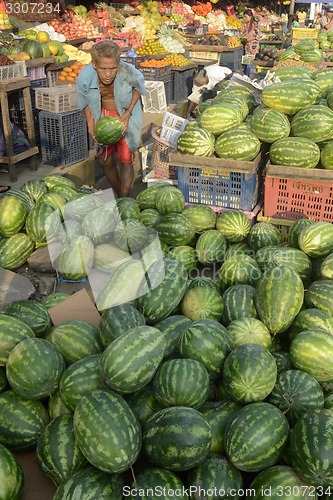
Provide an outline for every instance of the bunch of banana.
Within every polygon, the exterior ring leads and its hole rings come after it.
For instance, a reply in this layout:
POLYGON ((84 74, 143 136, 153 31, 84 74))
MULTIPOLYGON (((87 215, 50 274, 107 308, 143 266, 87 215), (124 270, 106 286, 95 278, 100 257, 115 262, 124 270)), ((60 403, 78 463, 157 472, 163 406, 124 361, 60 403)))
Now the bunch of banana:
POLYGON ((63 44, 64 53, 68 55, 70 61, 71 60, 75 60, 80 62, 84 65, 91 63, 91 54, 84 51, 80 50, 76 47, 72 45, 68 44, 64 43, 66 44, 63 44))

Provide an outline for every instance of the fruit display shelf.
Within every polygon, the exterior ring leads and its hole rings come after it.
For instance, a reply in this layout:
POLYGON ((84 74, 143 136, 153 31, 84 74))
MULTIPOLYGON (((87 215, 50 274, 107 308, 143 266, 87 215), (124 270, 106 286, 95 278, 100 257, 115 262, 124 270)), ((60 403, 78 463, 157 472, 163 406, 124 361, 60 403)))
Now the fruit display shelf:
POLYGON ((25 61, 26 65, 27 68, 38 67, 53 63, 54 63, 56 59, 55 56, 50 56, 46 57, 38 58, 34 59, 30 59, 25 61))

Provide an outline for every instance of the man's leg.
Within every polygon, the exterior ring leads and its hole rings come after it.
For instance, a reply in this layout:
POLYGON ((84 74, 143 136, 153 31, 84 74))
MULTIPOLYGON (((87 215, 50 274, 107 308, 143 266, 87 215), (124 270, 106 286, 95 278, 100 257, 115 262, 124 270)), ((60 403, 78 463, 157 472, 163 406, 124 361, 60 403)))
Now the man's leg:
POLYGON ((111 185, 111 186, 115 192, 118 196, 123 196, 119 193, 121 193, 121 182, 118 173, 116 165, 114 161, 114 156, 113 154, 105 157, 99 157, 98 159, 100 164, 103 168, 104 173, 111 185))
POLYGON ((120 187, 119 196, 122 197, 128 197, 133 183, 134 177, 134 172, 133 163, 127 164, 120 163, 120 187))

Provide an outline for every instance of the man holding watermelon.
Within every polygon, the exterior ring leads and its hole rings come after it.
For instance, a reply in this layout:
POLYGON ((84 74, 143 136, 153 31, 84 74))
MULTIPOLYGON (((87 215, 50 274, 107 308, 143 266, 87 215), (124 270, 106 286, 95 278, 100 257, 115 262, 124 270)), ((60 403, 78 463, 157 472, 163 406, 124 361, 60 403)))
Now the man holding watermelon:
POLYGON ((142 112, 140 97, 146 94, 143 74, 132 65, 120 61, 121 50, 117 44, 111 41, 107 40, 95 44, 91 49, 92 63, 82 69, 76 83, 79 109, 83 109, 87 122, 89 135, 101 146, 97 156, 107 178, 118 196, 128 196, 132 185, 134 176, 133 165, 133 152, 139 147, 141 140, 142 112), (105 126, 96 128, 96 124, 101 118, 107 116, 117 117, 121 120, 107 120, 105 126), (120 168, 118 172, 114 158, 116 151, 120 168), (110 127, 110 123, 114 124, 114 134, 110 127))

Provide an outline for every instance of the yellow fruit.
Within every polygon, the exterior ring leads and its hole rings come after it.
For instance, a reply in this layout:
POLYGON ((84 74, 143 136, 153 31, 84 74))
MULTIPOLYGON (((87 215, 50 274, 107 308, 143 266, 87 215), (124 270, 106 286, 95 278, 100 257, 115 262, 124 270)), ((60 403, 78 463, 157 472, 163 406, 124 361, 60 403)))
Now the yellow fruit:
POLYGON ((25 52, 20 52, 20 53, 13 55, 12 58, 13 60, 20 61, 29 60, 30 58, 29 54, 25 52))
POLYGON ((44 31, 39 31, 36 37, 36 40, 41 43, 46 43, 50 41, 50 37, 48 33, 44 31))
POLYGON ((59 51, 59 47, 52 41, 51 41, 47 43, 48 46, 52 55, 57 55, 59 51))

